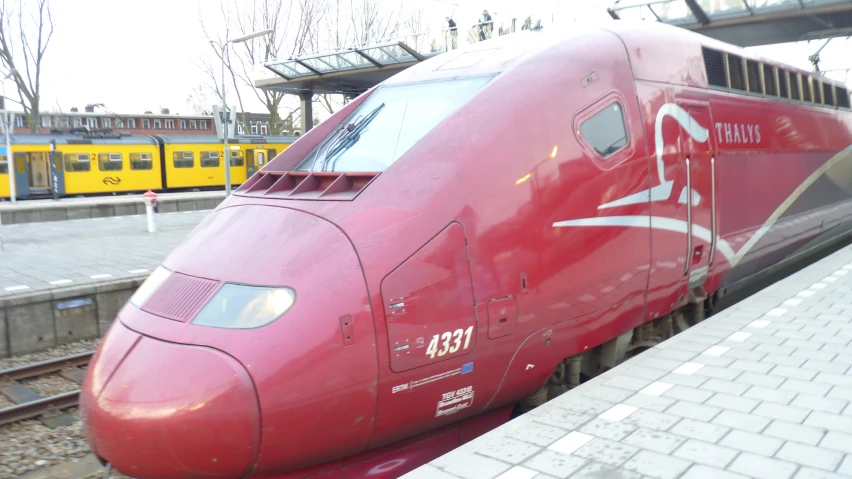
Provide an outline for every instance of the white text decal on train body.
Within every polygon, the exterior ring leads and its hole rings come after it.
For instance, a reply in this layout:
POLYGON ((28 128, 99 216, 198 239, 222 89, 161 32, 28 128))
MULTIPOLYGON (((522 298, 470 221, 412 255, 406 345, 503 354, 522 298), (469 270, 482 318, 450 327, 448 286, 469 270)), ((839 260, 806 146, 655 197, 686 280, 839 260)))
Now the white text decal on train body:
POLYGON ((471 407, 473 403, 474 393, 472 385, 458 390, 448 392, 443 394, 441 399, 437 404, 437 408, 435 417, 445 416, 453 414, 463 409, 471 407))
POLYGON ((717 122, 715 125, 717 132, 719 143, 736 144, 759 144, 761 140, 759 125, 755 124, 748 124, 726 123, 717 122))

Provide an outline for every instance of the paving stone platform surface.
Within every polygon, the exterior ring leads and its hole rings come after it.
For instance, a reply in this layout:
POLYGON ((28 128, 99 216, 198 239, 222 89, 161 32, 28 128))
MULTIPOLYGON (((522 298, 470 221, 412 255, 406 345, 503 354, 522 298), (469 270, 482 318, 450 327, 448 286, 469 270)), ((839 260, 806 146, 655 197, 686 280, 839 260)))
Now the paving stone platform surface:
POLYGON ((664 479, 831 479, 852 477, 852 251, 849 246, 784 279, 573 390, 406 475, 403 479, 539 479, 562 478, 629 479, 651 478, 664 479))
POLYGON ((146 215, 133 215, 50 222, 6 225, 2 227, 3 249, 0 253, 0 297, 36 291, 146 275, 156 267, 211 210, 159 213, 156 218, 158 232, 148 234, 146 215))

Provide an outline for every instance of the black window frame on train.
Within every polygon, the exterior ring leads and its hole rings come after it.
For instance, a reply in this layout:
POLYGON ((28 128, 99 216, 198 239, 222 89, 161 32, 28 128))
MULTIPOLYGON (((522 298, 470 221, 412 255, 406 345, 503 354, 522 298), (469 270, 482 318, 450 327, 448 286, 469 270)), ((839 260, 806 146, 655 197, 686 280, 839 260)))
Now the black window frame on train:
POLYGON ((66 153, 63 158, 64 166, 64 170, 66 173, 89 172, 91 171, 91 155, 88 153, 66 153), (78 169, 75 165, 85 165, 85 168, 78 169), (87 161, 80 161, 80 156, 85 156, 87 161))
POLYGON ((0 155, 0 174, 8 174, 9 168, 8 164, 7 157, 5 154, 1 154, 3 155, 0 155))
POLYGON ((173 167, 177 169, 181 169, 194 168, 195 162, 194 164, 195 156, 193 151, 185 150, 178 150, 174 151, 172 157, 173 167), (183 164, 187 159, 184 154, 189 153, 189 165, 183 164), (183 154, 179 159, 178 154, 183 154), (179 166, 178 161, 182 161, 179 166))
POLYGON ((105 152, 103 153, 98 153, 97 160, 98 158, 98 171, 104 172, 123 171, 123 155, 118 152, 105 152), (112 155, 118 155, 118 160, 114 159, 112 155), (110 167, 105 168, 106 164, 110 167))
POLYGON ((131 152, 129 156, 130 169, 134 171, 145 171, 153 169, 153 155, 149 152, 131 152), (147 158, 143 157, 143 155, 147 155, 147 158), (139 167, 141 166, 148 166, 146 167, 139 167))
POLYGON ((607 159, 624 149, 630 144, 630 137, 623 107, 619 101, 612 101, 582 120, 577 127, 578 133, 582 139, 599 157, 607 159), (620 123, 616 120, 615 113, 620 121, 622 136, 614 142, 608 141, 617 137, 618 133, 610 135, 620 123), (607 135, 608 139, 604 139, 601 135, 607 135), (617 145, 622 140, 623 144, 617 145))
POLYGON ((848 89, 824 77, 801 72, 797 72, 786 66, 776 66, 765 62, 702 46, 702 57, 709 89, 718 90, 736 94, 742 94, 835 110, 849 110, 852 100, 848 89))
POLYGON ((231 150, 229 153, 229 161, 231 167, 241 167, 245 165, 245 156, 242 150, 231 150))
POLYGON ((221 153, 217 150, 202 150, 200 153, 200 166, 203 168, 217 168, 221 166, 221 153), (211 157, 211 154, 215 154, 215 163, 211 157))

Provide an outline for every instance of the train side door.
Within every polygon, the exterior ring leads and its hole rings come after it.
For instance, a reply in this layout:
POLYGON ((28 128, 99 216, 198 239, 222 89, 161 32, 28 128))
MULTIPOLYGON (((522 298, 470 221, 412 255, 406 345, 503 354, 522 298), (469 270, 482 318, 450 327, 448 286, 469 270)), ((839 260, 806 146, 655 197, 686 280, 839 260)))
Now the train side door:
POLYGON ((685 162, 686 184, 681 191, 678 202, 687 205, 687 222, 689 226, 687 237, 685 273, 689 290, 702 286, 707 278, 710 262, 715 253, 716 241, 715 214, 715 163, 713 153, 713 130, 709 104, 690 103, 682 106, 689 114, 692 120, 682 133, 685 162))
POLYGON ((257 169, 255 162, 255 149, 246 149, 246 167, 247 179, 251 177, 255 173, 257 169))
POLYGON ((16 197, 25 198, 30 196, 30 179, 29 166, 26 153, 14 153, 14 168, 16 191, 16 197))

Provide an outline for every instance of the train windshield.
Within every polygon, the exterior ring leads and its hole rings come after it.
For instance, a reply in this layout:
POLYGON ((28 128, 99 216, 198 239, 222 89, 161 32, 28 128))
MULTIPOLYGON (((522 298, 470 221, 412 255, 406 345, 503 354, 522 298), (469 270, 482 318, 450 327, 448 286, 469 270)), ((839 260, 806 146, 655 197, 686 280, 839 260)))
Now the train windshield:
POLYGON ((380 172, 386 169, 439 123, 471 97, 490 80, 489 76, 438 81, 427 83, 382 86, 364 101, 341 126, 336 129, 295 168, 299 171, 380 172))

